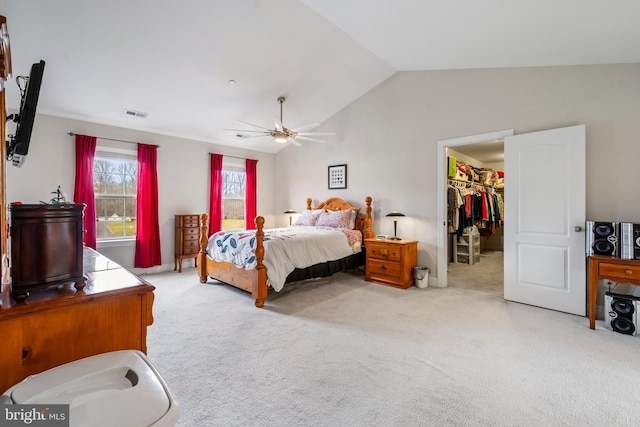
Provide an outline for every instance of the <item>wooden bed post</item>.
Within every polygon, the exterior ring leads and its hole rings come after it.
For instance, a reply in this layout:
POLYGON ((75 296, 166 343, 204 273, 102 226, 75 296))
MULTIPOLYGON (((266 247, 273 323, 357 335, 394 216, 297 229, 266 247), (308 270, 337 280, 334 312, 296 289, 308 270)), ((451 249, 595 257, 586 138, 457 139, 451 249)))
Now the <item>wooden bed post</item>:
POLYGON ((207 259, 206 261, 207 253, 208 236, 207 233, 207 225, 208 215, 205 213, 200 216, 200 234, 199 239, 200 249, 198 255, 198 271, 200 278, 200 283, 206 283, 208 278, 207 269, 207 259))
POLYGON ((252 295, 255 300, 255 307, 263 307, 268 293, 267 280, 267 270, 263 263, 264 257, 264 245, 263 247, 264 233, 263 229, 264 225, 264 217, 259 216, 254 220, 257 228, 256 233, 256 248, 255 252, 257 265, 256 264, 257 276, 257 280, 254 284, 252 295))
POLYGON ((366 212, 365 223, 364 238, 373 238, 374 234, 371 228, 372 220, 371 212, 372 210, 371 206, 372 198, 368 195, 365 200, 366 202, 366 212))
POLYGON ((307 205, 306 209, 308 210, 312 210, 312 200, 311 198, 307 198, 306 201, 307 205))

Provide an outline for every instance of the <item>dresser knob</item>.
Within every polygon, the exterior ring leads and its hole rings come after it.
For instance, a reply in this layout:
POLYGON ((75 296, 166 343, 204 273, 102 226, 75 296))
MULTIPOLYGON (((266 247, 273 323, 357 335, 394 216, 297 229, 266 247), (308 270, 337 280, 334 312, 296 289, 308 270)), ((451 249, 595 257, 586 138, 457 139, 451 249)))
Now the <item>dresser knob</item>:
POLYGON ((629 275, 633 274, 633 271, 629 269, 628 269, 624 271, 626 272, 625 273, 629 275))
POLYGON ((379 268, 384 271, 387 269, 384 265, 383 265, 379 268))

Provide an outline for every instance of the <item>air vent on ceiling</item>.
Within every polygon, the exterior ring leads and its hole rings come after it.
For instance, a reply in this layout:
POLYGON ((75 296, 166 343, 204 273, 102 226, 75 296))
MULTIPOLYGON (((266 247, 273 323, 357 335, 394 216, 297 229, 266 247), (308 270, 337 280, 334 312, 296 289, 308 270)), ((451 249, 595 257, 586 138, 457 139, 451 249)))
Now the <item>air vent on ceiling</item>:
POLYGON ((125 114, 131 116, 145 118, 148 116, 148 113, 127 109, 126 111, 125 109, 125 114))

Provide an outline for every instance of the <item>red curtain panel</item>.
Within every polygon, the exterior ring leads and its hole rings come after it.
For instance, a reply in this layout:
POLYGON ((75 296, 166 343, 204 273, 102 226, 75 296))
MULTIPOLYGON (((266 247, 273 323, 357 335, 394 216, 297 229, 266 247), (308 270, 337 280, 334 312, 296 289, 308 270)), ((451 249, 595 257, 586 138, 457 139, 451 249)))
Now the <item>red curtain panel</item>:
POLYGON ((76 162, 75 167, 74 202, 78 204, 85 204, 83 223, 84 227, 83 239, 85 246, 96 249, 96 235, 97 231, 96 222, 96 212, 94 188, 94 159, 96 148, 96 137, 84 135, 75 135, 76 162))
POLYGON ((256 173, 258 160, 246 159, 246 177, 245 200, 245 221, 247 230, 255 229, 255 219, 257 215, 257 175, 256 173))
POLYGON ((209 209, 209 217, 208 232, 209 236, 222 229, 222 179, 223 155, 211 153, 210 156, 210 186, 209 209))
POLYGON ((161 249, 158 216, 157 153, 157 146, 138 143, 138 170, 136 240, 135 257, 134 266, 138 268, 147 268, 161 264, 161 249))

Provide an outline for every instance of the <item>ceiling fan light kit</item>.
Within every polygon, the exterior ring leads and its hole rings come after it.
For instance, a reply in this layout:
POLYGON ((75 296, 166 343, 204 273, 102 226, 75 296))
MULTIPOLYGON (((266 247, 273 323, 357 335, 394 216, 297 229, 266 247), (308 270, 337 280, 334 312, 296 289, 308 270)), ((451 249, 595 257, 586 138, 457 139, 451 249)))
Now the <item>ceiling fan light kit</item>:
POLYGON ((310 137, 310 136, 331 135, 335 135, 335 133, 327 132, 305 132, 320 125, 317 123, 312 123, 293 129, 286 128, 283 124, 283 104, 287 98, 280 96, 277 100, 280 105, 280 120, 275 122, 275 129, 270 129, 250 123, 237 120, 237 122, 262 129, 262 130, 227 129, 231 131, 240 132, 257 133, 257 135, 250 135, 238 134, 235 136, 242 138, 247 138, 265 136, 271 136, 274 140, 274 142, 282 144, 289 142, 295 145, 300 146, 299 140, 303 140, 317 142, 326 142, 319 139, 310 137))

